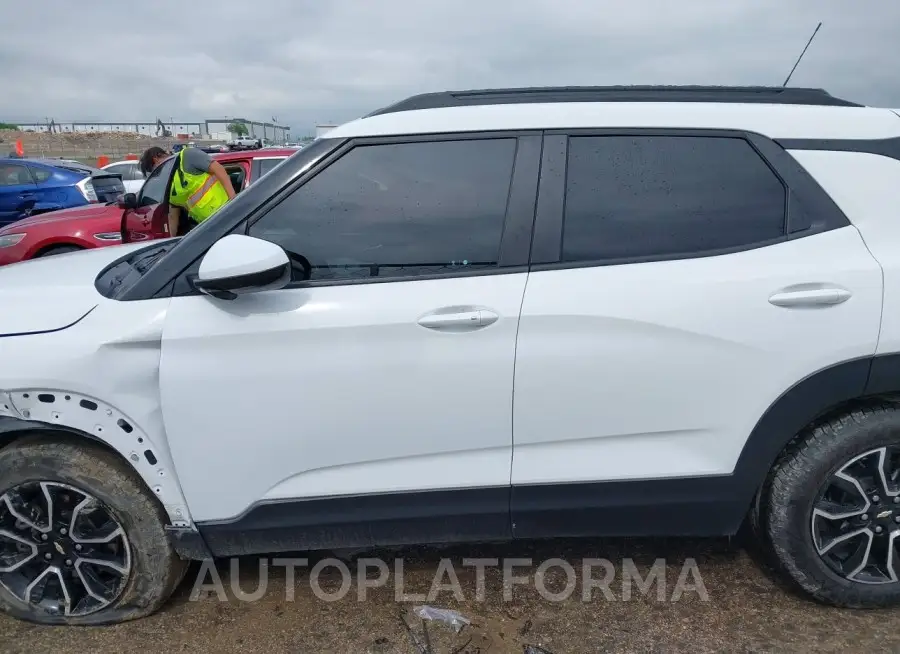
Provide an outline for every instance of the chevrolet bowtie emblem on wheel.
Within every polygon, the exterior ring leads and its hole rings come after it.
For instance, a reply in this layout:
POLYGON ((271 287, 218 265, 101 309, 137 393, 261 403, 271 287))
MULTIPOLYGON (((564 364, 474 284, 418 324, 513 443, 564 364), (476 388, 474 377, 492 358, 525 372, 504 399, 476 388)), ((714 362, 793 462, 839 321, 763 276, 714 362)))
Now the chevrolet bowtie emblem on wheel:
POLYGON ((889 510, 887 510, 877 514, 876 518, 878 519, 882 519, 890 516, 892 512, 889 510))
POLYGON ((65 552, 63 548, 60 544, 55 542, 54 544, 55 548, 59 553, 59 554, 64 556, 65 552))

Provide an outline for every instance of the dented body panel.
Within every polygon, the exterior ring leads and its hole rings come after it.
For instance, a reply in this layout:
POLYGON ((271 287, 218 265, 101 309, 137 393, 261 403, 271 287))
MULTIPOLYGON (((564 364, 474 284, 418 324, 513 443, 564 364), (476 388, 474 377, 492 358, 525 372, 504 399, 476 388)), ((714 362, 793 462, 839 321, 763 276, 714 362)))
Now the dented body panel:
MULTIPOLYGON (((87 306, 89 313, 73 325, 53 332, 0 337, 0 408, 2 415, 35 424, 44 424, 89 436, 108 445, 126 459, 160 501, 175 527, 192 525, 190 513, 183 496, 165 433, 159 398, 159 367, 161 334, 169 299, 124 303, 108 300, 95 292, 87 306)), ((75 257, 91 257, 93 251, 75 257)), ((99 267, 95 262, 94 275, 99 267)))

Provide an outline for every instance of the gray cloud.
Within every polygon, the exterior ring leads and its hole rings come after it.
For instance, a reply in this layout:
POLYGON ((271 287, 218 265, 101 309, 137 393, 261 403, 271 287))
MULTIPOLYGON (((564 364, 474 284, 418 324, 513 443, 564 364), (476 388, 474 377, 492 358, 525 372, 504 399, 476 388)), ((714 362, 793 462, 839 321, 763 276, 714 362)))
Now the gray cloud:
POLYGON ((3 92, 0 96, 0 120, 154 120, 156 116, 184 121, 224 115, 291 123, 295 134, 310 133, 316 122, 343 122, 417 92, 499 86, 586 84, 781 84, 818 20, 825 24, 791 81, 795 85, 823 87, 837 95, 872 105, 900 107, 900 3, 891 1, 676 0, 380 0, 374 3, 361 0, 219 0, 209 3, 169 0, 148 2, 44 0, 5 10, 0 52, 3 92))

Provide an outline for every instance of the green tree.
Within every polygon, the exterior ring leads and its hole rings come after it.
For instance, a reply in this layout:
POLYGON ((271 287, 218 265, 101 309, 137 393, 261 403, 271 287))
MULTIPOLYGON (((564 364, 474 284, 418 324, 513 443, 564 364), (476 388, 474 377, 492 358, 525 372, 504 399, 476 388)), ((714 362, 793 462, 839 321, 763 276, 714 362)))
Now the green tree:
POLYGON ((238 122, 233 122, 227 126, 228 131, 238 137, 246 136, 249 132, 247 127, 244 123, 238 122))
POLYGON ((0 130, 18 130, 19 126, 15 124, 8 123, 0 121, 0 130))

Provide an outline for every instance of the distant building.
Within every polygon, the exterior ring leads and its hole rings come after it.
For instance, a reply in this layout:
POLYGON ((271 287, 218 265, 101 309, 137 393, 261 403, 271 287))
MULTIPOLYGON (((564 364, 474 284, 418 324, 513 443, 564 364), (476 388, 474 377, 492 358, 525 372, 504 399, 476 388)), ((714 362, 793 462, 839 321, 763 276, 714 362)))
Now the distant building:
POLYGON ((168 131, 172 137, 183 136, 187 138, 203 140, 216 140, 227 141, 235 136, 228 131, 228 126, 234 123, 243 123, 247 128, 249 136, 275 144, 283 144, 290 140, 290 127, 238 118, 231 119, 207 119, 201 122, 154 121, 150 122, 85 122, 17 123, 21 130, 39 132, 74 133, 109 132, 136 133, 151 137, 164 136, 164 131, 168 131))
MULTIPOLYGON (((18 123, 19 127, 26 131, 62 133, 117 132, 130 133, 136 133, 148 136, 162 136, 162 130, 157 122, 54 122, 50 123, 18 123)), ((168 122, 163 122, 162 126, 174 136, 181 134, 201 138, 204 133, 205 123, 201 122, 188 123, 168 122)))
POLYGON ((290 127, 282 126, 272 123, 251 121, 243 118, 233 118, 229 119, 207 119, 204 124, 206 133, 211 140, 229 140, 235 136, 228 131, 228 126, 234 123, 241 123, 247 127, 249 137, 258 139, 275 144, 284 144, 290 140, 290 127))

